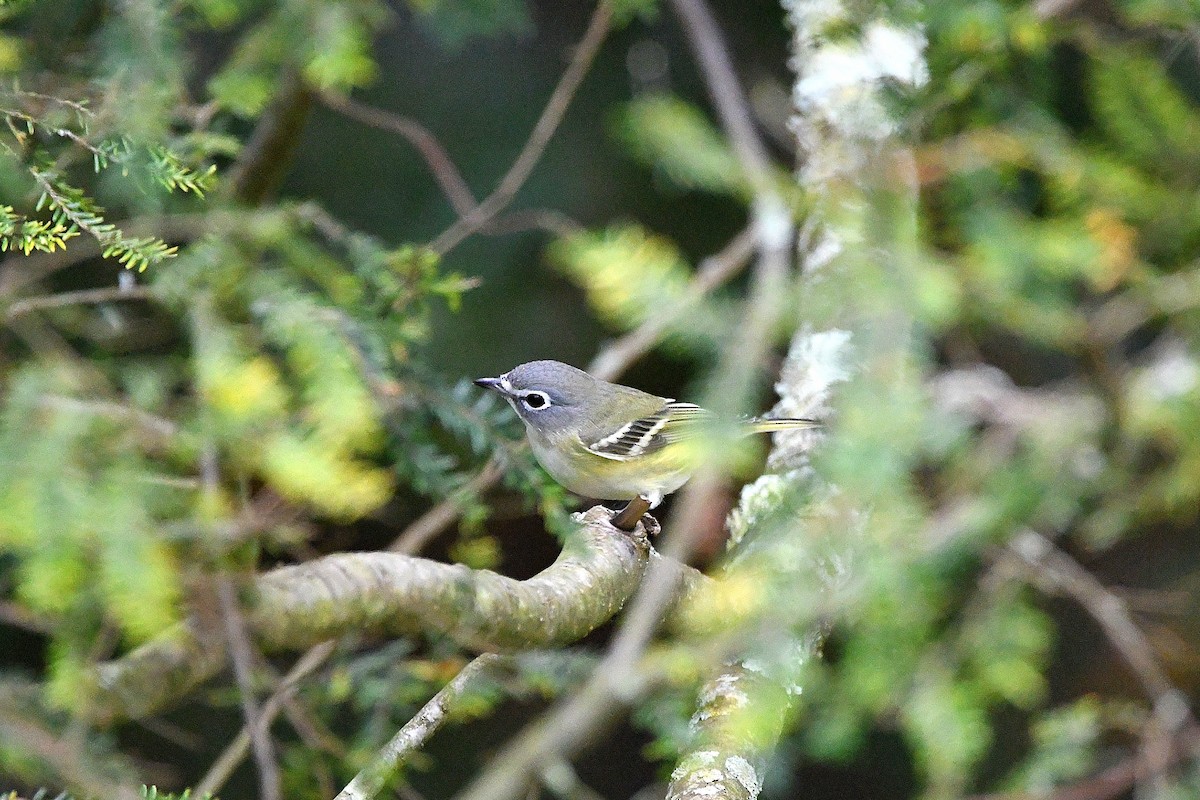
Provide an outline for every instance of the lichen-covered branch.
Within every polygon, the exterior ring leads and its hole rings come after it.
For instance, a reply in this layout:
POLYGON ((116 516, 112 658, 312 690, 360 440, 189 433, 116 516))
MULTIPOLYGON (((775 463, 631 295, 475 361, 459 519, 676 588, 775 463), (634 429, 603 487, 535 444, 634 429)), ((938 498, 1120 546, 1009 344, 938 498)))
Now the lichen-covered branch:
MULTIPOLYGON (((852 418, 881 418, 882 409, 863 407, 861 398, 883 397, 891 389, 902 399, 914 380, 906 349, 908 321, 892 287, 901 283, 893 274, 911 249, 913 192, 907 185, 890 141, 898 127, 882 98, 885 83, 914 86, 924 81, 923 36, 914 26, 892 22, 884 4, 854 4, 828 0, 783 0, 793 32, 795 131, 803 164, 796 175, 810 202, 799 240, 807 285, 806 312, 777 387, 781 400, 774 412, 784 416, 814 416, 829 420, 843 447, 856 433, 838 430, 833 385, 852 380, 859 403, 852 418)), ((692 722, 694 740, 671 777, 669 800, 754 799, 761 789, 760 763, 778 738, 807 661, 819 648, 822 624, 814 609, 822 597, 841 591, 848 582, 868 515, 855 509, 886 498, 869 498, 814 470, 807 456, 815 431, 779 434, 769 463, 774 472, 747 486, 730 521, 732 552, 730 571, 746 571, 755 581, 787 586, 798 609, 768 612, 760 627, 768 633, 749 643, 739 662, 726 668, 707 684, 692 722)))
MULTIPOLYGON (((390 636, 431 632, 445 635, 466 647, 484 651, 518 650, 567 643, 583 636, 612 617, 637 588, 651 556, 649 544, 641 528, 629 535, 609 525, 610 511, 599 506, 575 517, 582 525, 552 566, 528 580, 519 581, 486 571, 395 554, 378 552, 333 555, 308 563, 280 568, 258 578, 254 585, 254 599, 246 613, 246 624, 258 647, 268 651, 299 649, 354 631, 390 636)), ((196 618, 120 659, 99 666, 92 677, 89 713, 97 721, 143 716, 169 704, 220 670, 225 660, 224 646, 196 618)))
POLYGON ((687 798, 728 798, 732 800, 754 800, 761 790, 763 765, 759 756, 779 738, 789 701, 787 694, 761 676, 740 667, 733 667, 708 682, 701 691, 697 710, 692 719, 693 729, 710 731, 703 748, 691 751, 675 768, 666 800, 683 800, 687 798), (754 703, 762 707, 753 711, 760 718, 749 725, 744 718, 754 703))
POLYGON ((483 654, 470 663, 452 680, 434 695, 413 718, 408 721, 374 758, 338 795, 336 800, 367 800, 376 796, 409 756, 425 742, 445 721, 452 707, 478 675, 487 671, 500 657, 494 654, 483 654))

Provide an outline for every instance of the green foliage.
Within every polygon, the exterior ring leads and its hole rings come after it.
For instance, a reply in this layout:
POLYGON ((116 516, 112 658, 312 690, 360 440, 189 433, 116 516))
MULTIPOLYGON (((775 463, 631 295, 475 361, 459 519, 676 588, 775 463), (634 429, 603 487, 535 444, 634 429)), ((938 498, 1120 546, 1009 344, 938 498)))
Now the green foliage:
MULTIPOLYGON (((140 790, 140 794, 141 800, 191 800, 191 789, 185 789, 182 793, 160 792, 156 786, 149 786, 143 785, 140 790)), ((211 795, 206 795, 205 800, 211 797, 211 795)))
POLYGON ((652 314, 657 304, 671 305, 680 301, 687 290, 689 269, 675 245, 666 239, 634 226, 622 226, 597 234, 586 233, 559 240, 550 251, 551 257, 571 277, 583 286, 601 317, 620 330, 635 327, 652 314))
POLYGON ((739 163, 726 141, 696 107, 670 95, 645 95, 631 102, 618 119, 618 134, 627 143, 633 155, 682 188, 744 196, 747 190, 739 163))
POLYGON ((66 247, 66 241, 84 232, 98 241, 104 258, 113 258, 128 268, 140 271, 175 255, 176 249, 156 237, 129 237, 104 217, 104 211, 90 195, 68 182, 59 163, 83 153, 90 157, 95 173, 118 165, 126 175, 133 167, 165 189, 201 196, 214 186, 215 164, 199 170, 165 145, 137 146, 128 135, 93 140, 88 136, 96 117, 84 104, 16 91, 7 98, 16 103, 46 103, 43 117, 15 108, 0 108, 13 140, 12 145, 0 141, 0 152, 16 162, 32 161, 27 170, 40 195, 33 211, 50 210, 50 220, 39 220, 18 212, 11 206, 0 207, 0 251, 17 250, 27 254, 35 250, 50 252, 66 247), (57 153, 40 143, 45 137, 67 145, 67 152, 57 153))
MULTIPOLYGON (((241 35, 232 53, 208 82, 208 91, 221 108, 239 116, 253 117, 261 113, 278 87, 281 75, 296 71, 317 89, 342 91, 367 84, 376 76, 376 66, 370 51, 372 33, 391 17, 386 5, 374 0, 349 0, 345 2, 329 3, 305 1, 273 4, 268 11, 241 35)), ((223 20, 227 12, 218 9, 217 14, 223 20)))
POLYGON ((47 207, 52 213, 51 225, 55 227, 81 231, 90 235, 101 245, 103 258, 114 258, 127 268, 142 272, 149 266, 176 255, 178 249, 154 237, 128 238, 114 224, 104 221, 103 210, 81 190, 69 185, 56 172, 34 168, 31 173, 43 192, 35 208, 39 211, 47 207))
POLYGON ((0 252, 19 251, 27 255, 34 250, 53 252, 66 246, 66 240, 80 234, 78 230, 60 222, 31 219, 15 212, 12 206, 0 206, 0 252))
MULTIPOLYGON (((803 700, 786 744, 813 759, 852 760, 881 730, 902 737, 924 796, 944 799, 987 790, 987 775, 1015 791, 1044 793, 1092 774, 1150 719, 1146 701, 1084 695, 1048 679, 1063 619, 1005 553, 1015 531, 1039 531, 1086 564, 1103 551, 1155 553, 1155 540, 1189 533, 1200 509, 1200 318, 1200 111, 1187 41, 1197 9, 1162 0, 1120 3, 1102 25, 1085 6, 1062 18, 1040 18, 1027 1, 926 4, 931 82, 914 107, 913 164, 887 162, 886 186, 920 185, 919 227, 930 252, 904 253, 904 220, 884 200, 835 210, 860 223, 840 259, 848 273, 816 272, 787 308, 846 320, 862 373, 838 389, 829 446, 768 484, 732 523, 735 545, 721 584, 649 659, 667 677, 634 715, 655 737, 648 754, 672 762, 687 744, 701 663, 727 648, 803 700), (964 400, 925 375, 968 365, 990 380, 964 400), (815 658, 813 630, 831 631, 825 659, 815 658), (919 329, 886 323, 913 311, 919 329), (838 487, 826 492, 807 483, 817 473, 838 487)), ((508 542, 487 522, 495 507, 539 512, 553 531, 568 537, 570 500, 519 444, 521 426, 500 400, 441 374, 428 342, 437 314, 453 314, 476 283, 469 262, 431 253, 399 219, 389 241, 354 230, 315 204, 286 199, 246 209, 220 190, 216 175, 250 155, 243 147, 282 86, 299 79, 311 92, 356 90, 379 75, 371 40, 393 13, 377 0, 191 0, 135 3, 3 3, 0 71, 40 90, 2 92, 0 252, 39 256, 0 279, 4 305, 45 297, 0 344, 0 598, 45 649, 44 697, 61 710, 81 706, 80 678, 95 660, 123 653, 192 613, 212 616, 205 590, 214 572, 285 561, 390 535, 438 501, 453 504, 463 519, 449 557, 478 568, 497 565, 508 542), (134 299, 119 296, 80 238, 93 238, 104 257, 147 274, 134 299), (505 471, 500 502, 484 501, 475 478, 491 459, 505 471), (52 294, 68 288, 99 289, 95 304, 52 294)), ((304 799, 348 778, 465 660, 448 642, 347 643, 320 678, 301 687, 318 739, 341 739, 321 754, 279 725, 286 796, 304 799)), ((557 239, 548 254, 609 328, 625 332, 681 307, 667 346, 709 356, 740 324, 726 298, 693 299, 686 239, 628 223, 557 239)), ((700 109, 672 96, 638 96, 616 116, 616 138, 683 202, 745 203, 751 195, 727 140, 700 109)), ((455 723, 495 712, 504 696, 540 702, 571 689, 596 660, 591 641, 582 650, 522 655, 514 669, 470 695, 455 723)), ((417 20, 450 48, 483 36, 528 35, 533 24, 522 0, 412 0, 417 20)), ((0 735, 0 770, 30 781, 61 781, 64 770, 14 737, 0 735)), ((18 708, 64 743, 83 740, 117 764, 119 741, 81 735, 60 710, 18 708)), ((783 701, 774 696, 737 717, 731 733, 760 740, 783 701)), ((1195 796, 1193 768, 1163 777, 1164 798, 1195 796)), ((618 23, 657 12, 653 0, 614 3, 618 23)), ((826 30, 838 41, 859 36, 867 22, 826 30)), ((803 199, 783 172, 780 191, 802 211, 803 199)), ((209 695, 233 714, 237 695, 225 689, 209 695)), ((349 172, 328 179, 360 192, 349 172)))
MULTIPOLYGON (((553 263, 586 292, 588 300, 601 319, 617 330, 630 330, 656 316, 661 308, 700 309, 699 299, 689 296, 688 291, 693 272, 674 242, 636 225, 624 224, 599 232, 587 232, 556 240, 548 251, 553 263)), ((732 311, 718 298, 709 298, 703 302, 703 313, 686 314, 666 327, 667 346, 689 353, 706 351, 727 334, 732 324, 732 311)))
POLYGON ((1033 727, 1033 743, 1029 757, 1006 782, 1013 789, 1032 793, 1049 792, 1057 786, 1087 774, 1095 762, 1097 745, 1104 728, 1103 710, 1096 698, 1088 696, 1068 706, 1048 711, 1033 727))

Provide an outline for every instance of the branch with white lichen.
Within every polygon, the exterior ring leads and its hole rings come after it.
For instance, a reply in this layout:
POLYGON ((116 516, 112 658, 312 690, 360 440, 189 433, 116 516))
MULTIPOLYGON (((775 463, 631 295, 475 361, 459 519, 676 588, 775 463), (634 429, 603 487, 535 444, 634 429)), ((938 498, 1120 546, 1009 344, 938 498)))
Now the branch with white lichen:
MULTIPOLYGON (((827 0, 783 0, 793 32, 793 63, 798 69, 793 96, 796 112, 792 124, 804 162, 796 177, 812 203, 799 240, 809 303, 777 387, 781 399, 774 414, 832 419, 832 389, 848 380, 882 393, 888 382, 914 381, 906 349, 908 321, 895 297, 862 291, 862 287, 890 287, 908 242, 892 242, 881 220, 896 221, 902 239, 915 195, 903 182, 899 199, 889 179, 904 158, 896 158, 890 143, 899 126, 883 102, 884 84, 918 85, 925 80, 922 33, 914 27, 890 22, 887 9, 827 0)), ((814 607, 847 586, 869 518, 864 499, 846 495, 813 468, 808 455, 817 432, 803 431, 777 435, 769 466, 775 471, 747 486, 730 520, 731 544, 730 575, 743 569, 755 585, 774 582, 791 588, 793 602, 812 607, 765 612, 760 640, 749 642, 740 662, 726 668, 706 684, 692 723, 693 742, 673 773, 667 796, 671 800, 755 799, 760 794, 762 766, 782 731, 801 680, 803 666, 819 649, 824 627, 814 607)), ((840 443, 835 419, 833 448, 840 443)))

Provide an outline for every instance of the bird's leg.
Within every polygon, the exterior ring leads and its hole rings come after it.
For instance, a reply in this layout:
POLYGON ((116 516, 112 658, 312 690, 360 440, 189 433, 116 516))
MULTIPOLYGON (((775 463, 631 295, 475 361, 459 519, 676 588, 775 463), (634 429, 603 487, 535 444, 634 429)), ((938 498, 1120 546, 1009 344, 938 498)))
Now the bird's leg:
MULTIPOLYGON (((649 516, 647 513, 654 505, 651 499, 644 496, 640 496, 630 501, 624 508, 613 516, 611 521, 614 526, 622 530, 629 532, 634 530, 638 522, 645 516, 649 516)), ((657 533, 658 523, 654 521, 654 532, 657 533)), ((652 532, 647 524, 647 533, 652 532)), ((648 518, 653 520, 653 516, 648 518)))

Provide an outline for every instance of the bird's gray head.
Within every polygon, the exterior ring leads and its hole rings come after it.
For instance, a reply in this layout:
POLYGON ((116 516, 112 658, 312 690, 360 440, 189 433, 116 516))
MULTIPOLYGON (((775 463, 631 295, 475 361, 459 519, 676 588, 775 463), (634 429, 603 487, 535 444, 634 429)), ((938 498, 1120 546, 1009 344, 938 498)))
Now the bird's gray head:
POLYGON ((475 381, 477 385, 496 391, 507 399, 526 425, 544 434, 549 435, 572 429, 586 407, 586 403, 596 394, 598 381, 583 371, 561 362, 550 360, 541 360, 522 364, 495 378, 482 378, 475 381))

